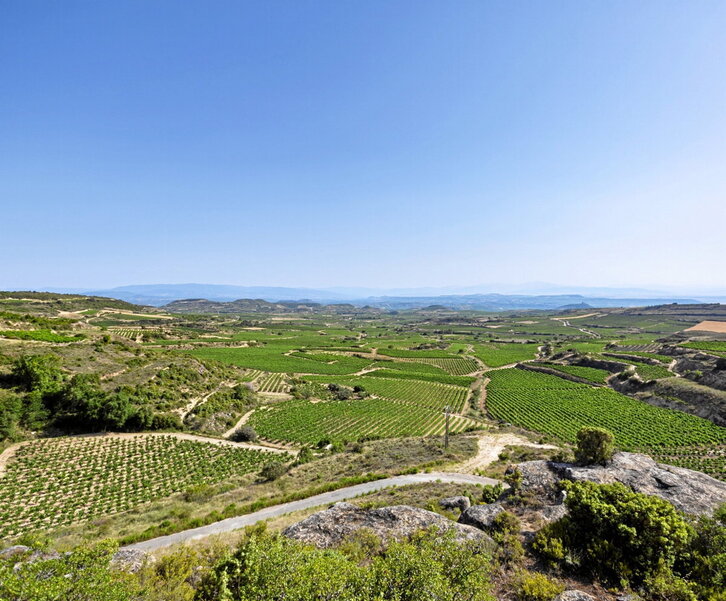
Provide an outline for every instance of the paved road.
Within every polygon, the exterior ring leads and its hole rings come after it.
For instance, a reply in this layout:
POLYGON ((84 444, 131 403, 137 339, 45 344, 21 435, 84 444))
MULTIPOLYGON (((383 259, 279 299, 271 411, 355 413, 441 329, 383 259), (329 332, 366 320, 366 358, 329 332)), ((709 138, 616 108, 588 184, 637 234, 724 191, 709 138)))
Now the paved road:
POLYGON ((304 499, 270 507, 253 513, 223 520, 204 526, 156 538, 130 545, 126 548, 149 551, 208 536, 236 530, 260 521, 278 517, 292 512, 330 504, 390 487, 438 481, 451 483, 495 485, 500 481, 491 478, 459 473, 432 472, 403 475, 360 484, 313 496, 304 499))

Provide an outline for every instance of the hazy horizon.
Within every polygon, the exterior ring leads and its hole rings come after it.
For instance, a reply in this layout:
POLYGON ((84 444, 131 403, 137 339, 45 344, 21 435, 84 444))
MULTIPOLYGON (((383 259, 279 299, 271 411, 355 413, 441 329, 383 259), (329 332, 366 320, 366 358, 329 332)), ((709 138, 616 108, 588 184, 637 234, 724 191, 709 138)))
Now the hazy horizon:
POLYGON ((723 290, 726 249, 726 72, 725 3, 456 3, 220 2, 205 6, 164 1, 150 3, 8 2, 0 26, 1 77, 9 84, 0 98, 0 187, 2 218, 0 289, 102 288, 166 282, 210 282, 249 286, 409 288, 494 285, 506 288, 533 282, 567 282, 562 287, 601 287, 675 291, 723 290))

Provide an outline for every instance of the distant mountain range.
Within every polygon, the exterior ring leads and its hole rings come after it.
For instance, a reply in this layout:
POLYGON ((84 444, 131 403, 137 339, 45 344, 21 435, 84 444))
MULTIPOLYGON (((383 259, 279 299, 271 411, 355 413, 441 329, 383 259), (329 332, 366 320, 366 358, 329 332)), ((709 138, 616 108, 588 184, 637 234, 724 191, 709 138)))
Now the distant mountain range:
MULTIPOLYGON (((462 310, 500 311, 538 309, 548 310, 567 308, 648 306, 674 303, 683 304, 726 302, 726 296, 670 295, 646 290, 630 289, 580 288, 581 292, 552 293, 546 294, 464 292, 462 288, 450 293, 448 288, 404 289, 383 290, 360 288, 342 288, 326 289, 196 284, 161 284, 157 285, 132 285, 103 290, 73 289, 45 289, 52 292, 77 293, 108 297, 143 305, 162 306, 178 301, 194 299, 196 305, 201 300, 217 303, 226 303, 243 299, 262 300, 274 303, 300 302, 326 305, 347 304, 393 310, 415 309, 435 305, 462 310)), ((544 284, 529 284, 521 288, 541 289, 555 286, 544 284)))

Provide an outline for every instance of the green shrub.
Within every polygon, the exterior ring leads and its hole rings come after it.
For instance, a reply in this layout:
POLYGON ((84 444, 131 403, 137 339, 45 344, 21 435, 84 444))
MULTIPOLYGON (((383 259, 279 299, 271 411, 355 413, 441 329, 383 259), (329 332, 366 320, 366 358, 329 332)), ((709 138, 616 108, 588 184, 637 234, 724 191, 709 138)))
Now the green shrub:
POLYGON ((257 533, 244 540, 236 552, 220 561, 204 578, 197 594, 197 601, 219 601, 237 599, 284 599, 291 601, 334 599, 338 601, 371 601, 385 599, 391 601, 491 601, 488 582, 489 559, 483 546, 474 542, 458 544, 449 536, 426 532, 415 536, 409 541, 393 542, 383 551, 380 542, 369 537, 356 541, 343 552, 335 549, 321 550, 278 536, 257 533), (370 560, 358 563, 361 556, 370 560))
POLYGON ((614 452, 614 435, 606 429, 594 427, 582 427, 577 434, 577 445, 575 453, 575 457, 578 463, 585 465, 598 464, 605 464, 610 461, 614 452))
POLYGON ((257 432, 250 426, 243 426, 234 432, 232 437, 234 441, 241 442, 256 442, 258 438, 257 432))
POLYGON ((496 502, 501 496, 504 490, 503 484, 499 483, 496 485, 485 485, 482 487, 481 502, 484 504, 490 504, 496 502))
POLYGON ((564 590, 564 586, 556 581, 543 574, 535 572, 522 572, 516 580, 515 589, 518 601, 552 601, 553 598, 564 590))
POLYGON ((296 464, 304 464, 309 462, 313 460, 314 456, 313 452, 311 448, 306 446, 299 451, 295 461, 296 464))
POLYGON ((535 538, 533 548, 549 561, 560 561, 568 555, 578 557, 581 565, 602 579, 613 583, 639 585, 647 578, 670 568, 689 542, 690 529, 673 505, 662 499, 633 492, 620 483, 601 485, 590 482, 563 482, 567 495, 565 502, 569 511, 568 515, 542 529, 535 538))
POLYGON ((133 583, 131 576, 122 572, 108 569, 109 561, 115 550, 115 546, 105 541, 92 547, 81 547, 68 554, 62 555, 57 558, 20 563, 16 569, 14 560, 0 562, 0 599, 12 599, 34 601, 55 601, 61 599, 79 601, 126 601, 136 597, 137 590, 133 583))
POLYGON ((272 481, 277 479, 284 475, 288 470, 288 465, 281 463, 271 463, 264 466, 260 471, 260 478, 265 481, 272 481))
POLYGON ((510 486, 515 493, 519 491, 522 482, 523 476, 521 472, 517 467, 513 467, 508 469, 504 477, 505 482, 510 485, 510 486))
POLYGON ((494 517, 491 527, 492 531, 496 533, 507 534, 520 532, 521 527, 521 523, 518 517, 509 511, 502 511, 494 517))
POLYGON ((667 569, 662 572, 648 577, 644 583, 643 588, 647 595, 648 601, 697 601, 697 597, 691 584, 680 578, 675 576, 667 569))

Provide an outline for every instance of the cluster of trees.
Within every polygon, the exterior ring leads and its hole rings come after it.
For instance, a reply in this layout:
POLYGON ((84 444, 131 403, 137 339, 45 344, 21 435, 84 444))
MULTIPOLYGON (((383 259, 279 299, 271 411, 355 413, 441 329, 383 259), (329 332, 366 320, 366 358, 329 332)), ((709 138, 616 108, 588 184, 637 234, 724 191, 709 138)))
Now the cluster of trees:
POLYGON ((23 430, 39 430, 51 424, 61 428, 77 431, 121 430, 128 431, 180 428, 182 424, 177 416, 154 412, 149 405, 139 401, 130 388, 108 393, 101 388, 99 377, 94 374, 77 374, 70 378, 61 370, 58 358, 51 355, 25 355, 15 361, 8 379, 14 389, 1 391, 3 401, 0 405, 0 439, 13 439, 23 430))

